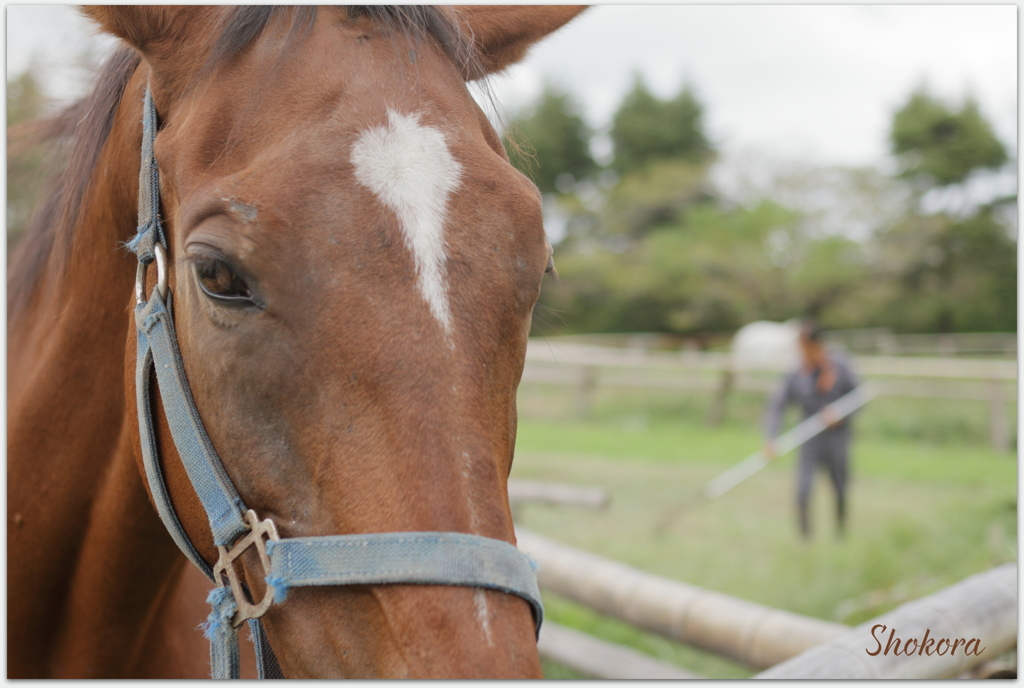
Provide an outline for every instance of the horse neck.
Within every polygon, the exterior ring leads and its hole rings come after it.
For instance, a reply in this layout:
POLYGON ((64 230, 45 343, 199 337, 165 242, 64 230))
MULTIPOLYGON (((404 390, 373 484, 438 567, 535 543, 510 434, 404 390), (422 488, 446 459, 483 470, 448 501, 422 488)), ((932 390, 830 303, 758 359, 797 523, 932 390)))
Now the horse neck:
POLYGON ((131 660, 153 605, 180 567, 181 558, 151 507, 134 458, 133 442, 138 443, 134 404, 126 403, 125 380, 130 332, 130 311, 135 269, 134 258, 118 247, 135 232, 143 74, 136 70, 116 111, 110 133, 96 161, 66 258, 57 240, 23 307, 13 309, 8 328, 8 664, 10 677, 115 675, 131 660), (103 657, 90 651, 101 644, 103 657))

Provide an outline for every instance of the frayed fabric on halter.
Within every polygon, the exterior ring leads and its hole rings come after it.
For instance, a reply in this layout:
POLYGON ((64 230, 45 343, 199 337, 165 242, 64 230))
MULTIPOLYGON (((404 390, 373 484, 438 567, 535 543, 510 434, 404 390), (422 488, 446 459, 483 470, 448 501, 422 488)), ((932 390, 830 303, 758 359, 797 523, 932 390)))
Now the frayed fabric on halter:
POLYGON ((268 576, 265 582, 273 591, 274 595, 273 599, 276 604, 283 603, 286 599, 289 586, 285 579, 279 576, 268 576))
POLYGON ((259 677, 283 678, 259 619, 269 606, 285 602, 290 586, 414 584, 463 586, 491 589, 519 596, 530 604, 538 634, 543 615, 534 562, 505 541, 463 533, 443 532, 382 533, 279 539, 274 525, 248 510, 227 474, 205 430, 188 385, 171 314, 171 295, 163 274, 147 299, 144 295, 145 267, 155 260, 160 268, 167 247, 159 217, 159 174, 153 152, 158 117, 148 88, 144 108, 138 235, 127 244, 135 251, 140 263, 135 314, 137 333, 136 392, 142 454, 146 477, 160 517, 180 550, 218 586, 207 597, 212 610, 202 630, 211 643, 211 671, 213 678, 238 678, 239 670, 237 628, 247 619, 256 648, 259 677), (177 519, 160 467, 152 416, 150 381, 154 371, 172 438, 189 478, 206 513, 221 559, 213 568, 199 554, 177 519), (250 547, 258 549, 268 590, 260 603, 249 600, 231 562, 250 547))
POLYGON ((237 605, 230 588, 220 587, 212 590, 206 599, 212 608, 207 620, 202 626, 204 634, 211 644, 211 674, 214 678, 238 676, 239 670, 238 643, 237 631, 232 626, 231 622, 237 611, 237 605))

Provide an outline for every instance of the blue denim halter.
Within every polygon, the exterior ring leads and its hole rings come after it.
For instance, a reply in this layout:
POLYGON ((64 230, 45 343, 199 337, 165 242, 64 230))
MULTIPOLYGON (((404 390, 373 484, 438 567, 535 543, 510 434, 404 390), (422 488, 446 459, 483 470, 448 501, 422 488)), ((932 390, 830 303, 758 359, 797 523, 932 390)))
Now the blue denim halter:
POLYGON ((187 381, 172 321, 171 295, 167 285, 166 242, 159 218, 159 171, 152 151, 157 129, 156 110, 148 87, 144 104, 142 156, 139 185, 139 233, 127 244, 138 256, 136 321, 137 337, 136 395, 143 461, 147 480, 159 515, 180 550, 218 586, 207 597, 213 608, 203 629, 211 642, 212 678, 237 678, 239 674, 237 629, 244 620, 250 623, 260 678, 284 678, 258 620, 271 604, 284 602, 290 586, 408 584, 453 585, 488 588, 517 595, 531 605, 538 634, 543 615, 534 562, 507 541, 456 532, 399 532, 280 539, 271 520, 261 520, 243 503, 217 455, 201 421, 187 381), (152 419, 150 380, 154 371, 172 437, 191 482, 207 514, 220 559, 213 568, 198 553, 177 518, 160 469, 152 419), (231 563, 251 546, 256 548, 265 570, 267 588, 263 600, 252 602, 231 563), (146 267, 155 260, 158 268, 158 281, 147 301, 144 292, 146 267))

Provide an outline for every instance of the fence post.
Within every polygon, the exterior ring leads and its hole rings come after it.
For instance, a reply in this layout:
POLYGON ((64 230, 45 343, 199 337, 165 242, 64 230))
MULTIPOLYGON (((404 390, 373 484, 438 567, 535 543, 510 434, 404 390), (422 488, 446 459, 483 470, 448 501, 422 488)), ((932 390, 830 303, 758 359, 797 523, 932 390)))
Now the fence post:
POLYGON ((597 377, 598 371, 596 366, 590 365, 583 365, 580 370, 580 377, 577 389, 576 403, 575 408, 575 416, 579 419, 585 419, 589 414, 597 381, 597 377))
POLYGON ((990 437, 993 448, 1000 451, 1009 450, 1009 435, 1006 415, 1006 406, 1002 383, 997 379, 993 379, 989 381, 990 401, 990 437))
POLYGON ((720 425, 724 419, 727 401, 733 387, 734 379, 734 373, 732 367, 725 367, 722 372, 721 381, 717 389, 709 411, 707 421, 709 425, 714 426, 720 425))

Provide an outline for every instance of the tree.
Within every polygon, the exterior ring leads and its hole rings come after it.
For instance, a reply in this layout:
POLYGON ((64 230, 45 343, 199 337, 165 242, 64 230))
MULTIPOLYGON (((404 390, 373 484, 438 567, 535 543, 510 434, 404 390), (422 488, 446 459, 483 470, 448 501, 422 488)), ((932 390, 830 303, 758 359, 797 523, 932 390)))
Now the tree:
MULTIPOLYGON (((874 317, 880 323, 905 332, 1016 331, 1016 242, 1006 227, 997 220, 997 207, 1017 200, 1012 196, 993 200, 955 218, 946 213, 922 213, 919 208, 910 210, 900 222, 877 234, 875 243, 884 275, 891 284, 889 297, 883 300, 874 317)), ((891 132, 892 151, 903 164, 902 176, 915 182, 919 193, 962 184, 977 170, 998 168, 1008 162, 1007 152, 972 99, 966 99, 959 111, 953 111, 920 88, 894 116, 891 132)))
POLYGON ((579 113, 579 108, 570 95, 547 83, 538 102, 529 116, 515 121, 510 129, 514 132, 513 143, 506 138, 506 148, 513 165, 533 180, 543 193, 568 192, 575 183, 593 174, 598 169, 589 151, 589 141, 591 133, 579 113))
POLYGON ((651 94, 638 74, 632 89, 627 95, 614 116, 611 129, 614 152, 613 168, 621 174, 639 171, 656 160, 678 159, 693 163, 705 163, 713 156, 713 149, 703 129, 703 108, 690 88, 685 86, 673 100, 663 101, 651 94))
POLYGON ((995 169, 1007 162, 1007 152, 981 114, 975 101, 969 97, 958 111, 954 111, 930 95, 922 88, 912 94, 907 104, 894 115, 890 136, 892 150, 903 165, 902 176, 918 180, 923 186, 946 185, 963 182, 976 169, 995 169))
POLYGON ((892 285, 889 297, 883 301, 874 317, 875 321, 902 332, 1016 331, 1016 243, 987 208, 971 217, 957 221, 945 215, 910 215, 905 220, 878 237, 877 244, 880 251, 880 266, 892 285))
POLYGON ((686 210, 695 204, 712 201, 713 195, 705 169, 679 159, 666 159, 653 162, 642 169, 623 176, 617 185, 610 190, 596 223, 596 233, 603 238, 612 238, 615 245, 625 245, 663 227, 678 225, 684 220, 686 210))
POLYGON ((686 212, 694 205, 714 201, 714 194, 708 179, 708 171, 713 152, 702 129, 702 108, 690 88, 683 88, 676 98, 664 102, 649 92, 638 76, 631 92, 626 95, 614 117, 610 133, 615 148, 611 173, 617 182, 601 194, 600 202, 584 210, 585 221, 570 222, 570 234, 584 243, 597 243, 618 252, 626 250, 652 232, 667 226, 677 226, 684 222, 686 212))

